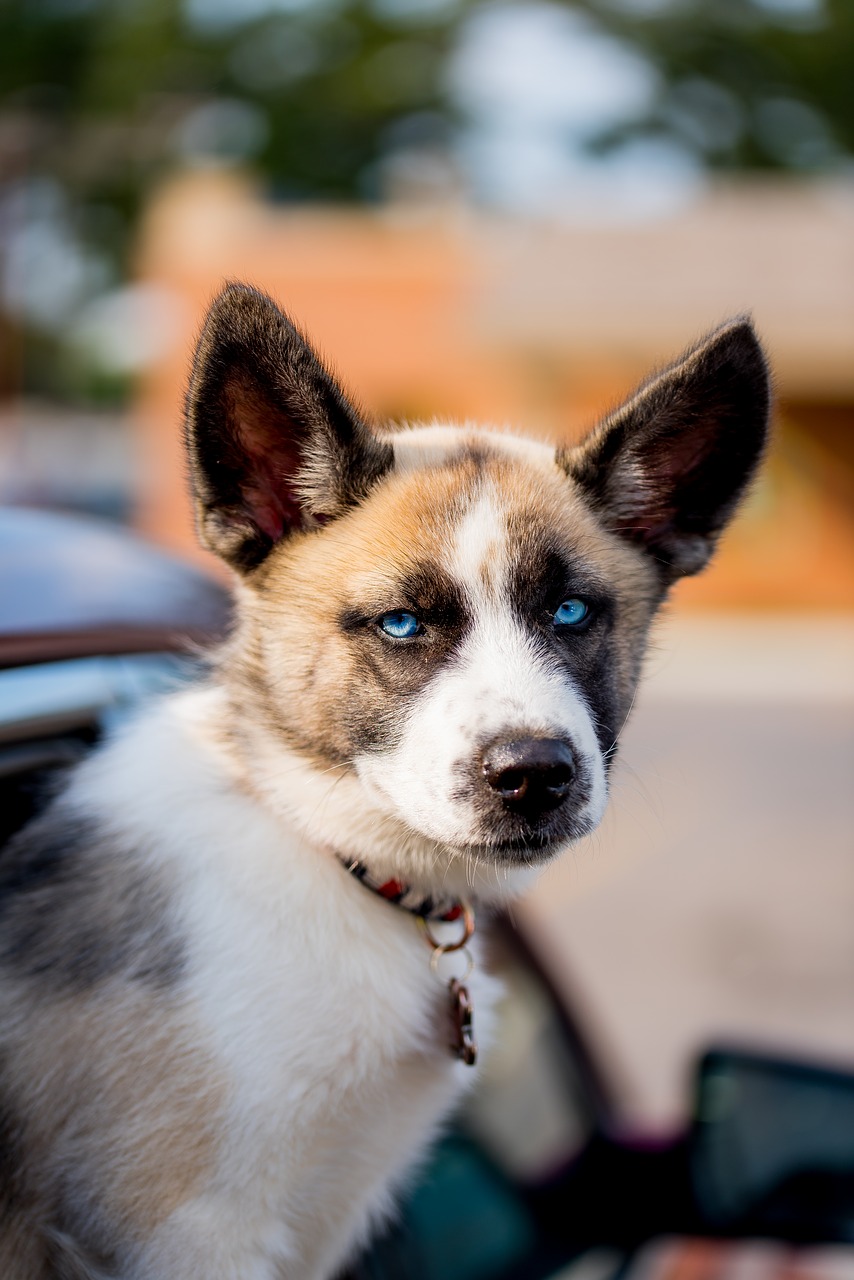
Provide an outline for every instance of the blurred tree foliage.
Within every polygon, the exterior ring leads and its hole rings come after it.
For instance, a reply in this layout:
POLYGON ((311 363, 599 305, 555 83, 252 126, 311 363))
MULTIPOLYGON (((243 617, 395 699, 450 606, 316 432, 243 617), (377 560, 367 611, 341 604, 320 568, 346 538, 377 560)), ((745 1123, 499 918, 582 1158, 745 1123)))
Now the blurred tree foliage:
POLYGON ((675 136, 696 150, 711 168, 816 171, 849 166, 854 155, 854 4, 849 0, 667 0, 584 0, 583 7, 611 30, 647 56, 662 76, 662 90, 648 117, 633 124, 631 132, 675 136))
POLYGON ((170 168, 200 156, 247 162, 268 178, 274 196, 344 199, 364 195, 371 162, 383 151, 386 128, 401 116, 440 107, 440 67, 457 15, 450 7, 418 17, 384 18, 365 2, 283 4, 209 0, 0 0, 0 184, 43 173, 57 180, 68 195, 79 233, 121 257, 144 194, 170 168))
MULTIPOLYGON (((78 258, 61 300, 26 303, 26 268, 7 261, 2 282, 5 311, 32 329, 57 333, 72 305, 122 280, 140 206, 154 183, 174 167, 213 160, 248 164, 264 177, 274 198, 364 199, 380 193, 383 156, 415 146, 451 151, 461 125, 442 72, 460 27, 482 0, 0 0, 0 234, 13 257, 28 210, 48 228, 44 245, 55 254, 58 300, 63 251, 78 258)), ((661 89, 646 116, 594 142, 604 150, 636 135, 676 137, 712 167, 817 170, 848 164, 854 152, 854 3, 843 0, 575 0, 600 26, 646 55, 659 71, 661 89)), ((40 241, 31 237, 27 252, 38 257, 40 241)))

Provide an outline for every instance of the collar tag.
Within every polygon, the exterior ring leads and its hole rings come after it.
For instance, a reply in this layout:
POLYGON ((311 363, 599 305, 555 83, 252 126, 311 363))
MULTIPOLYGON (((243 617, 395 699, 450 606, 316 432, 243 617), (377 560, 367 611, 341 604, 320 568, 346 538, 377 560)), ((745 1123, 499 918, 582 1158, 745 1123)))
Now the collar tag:
POLYGON ((465 1065, 472 1066, 477 1063, 477 1045, 474 1037, 472 1001, 467 987, 456 979, 451 979, 449 986, 452 1033, 451 1050, 465 1065))
POLYGON ((457 941, 442 943, 434 935, 427 920, 421 919, 421 926, 431 948, 430 966, 432 971, 438 974, 440 962, 445 955, 459 953, 464 959, 466 966, 462 977, 451 977, 448 983, 452 1035, 450 1046, 452 1053, 468 1066, 476 1065, 477 1049, 473 1025, 473 1004, 466 983, 475 963, 467 944, 475 932, 475 918, 473 909, 469 903, 460 903, 460 914, 463 924, 463 933, 457 941))

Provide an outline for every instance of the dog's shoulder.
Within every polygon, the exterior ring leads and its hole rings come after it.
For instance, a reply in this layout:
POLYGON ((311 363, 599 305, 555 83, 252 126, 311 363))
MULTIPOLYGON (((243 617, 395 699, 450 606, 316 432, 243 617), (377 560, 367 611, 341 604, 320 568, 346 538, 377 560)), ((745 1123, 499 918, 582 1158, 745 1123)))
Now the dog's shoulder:
POLYGON ((0 857, 0 971, 22 978, 39 979, 61 989, 82 989, 119 973, 156 986, 172 985, 182 969, 182 952, 177 936, 169 925, 168 891, 127 832, 111 831, 100 816, 78 808, 69 797, 60 797, 36 820, 15 837, 0 857))

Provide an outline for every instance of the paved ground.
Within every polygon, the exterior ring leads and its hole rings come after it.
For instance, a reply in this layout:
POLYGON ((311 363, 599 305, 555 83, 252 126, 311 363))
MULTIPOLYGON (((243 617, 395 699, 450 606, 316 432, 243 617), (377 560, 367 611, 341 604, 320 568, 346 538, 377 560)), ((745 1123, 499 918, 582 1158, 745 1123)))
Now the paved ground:
POLYGON ((854 1069, 854 621, 801 620, 794 624, 729 622, 674 624, 663 630, 648 679, 623 740, 623 757, 610 812, 600 833, 544 876, 524 910, 535 933, 555 959, 611 1062, 632 1120, 652 1129, 667 1129, 684 1113, 691 1060, 712 1040, 764 1045, 847 1063, 854 1069))

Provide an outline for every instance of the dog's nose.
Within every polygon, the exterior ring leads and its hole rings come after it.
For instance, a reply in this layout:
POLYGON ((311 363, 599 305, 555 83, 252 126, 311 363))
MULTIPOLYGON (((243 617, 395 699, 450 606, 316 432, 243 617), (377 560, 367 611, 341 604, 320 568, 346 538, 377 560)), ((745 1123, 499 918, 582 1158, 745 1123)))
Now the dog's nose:
POLYGON ((577 772, 572 749, 566 740, 549 738, 525 738, 513 741, 493 743, 483 754, 483 774, 488 784, 499 796, 507 809, 529 819, 534 819, 562 804, 569 794, 577 772))

